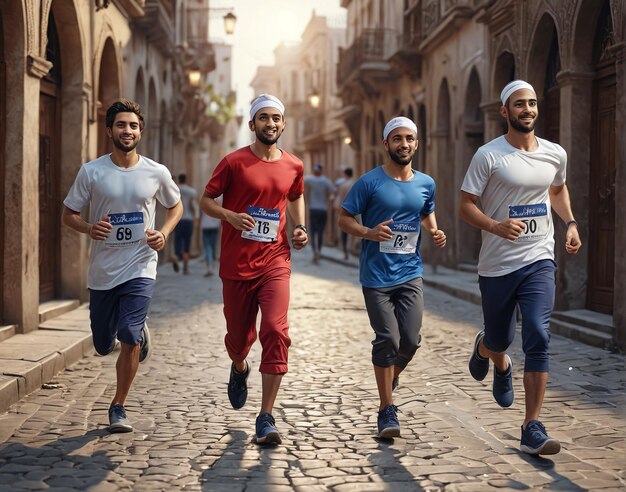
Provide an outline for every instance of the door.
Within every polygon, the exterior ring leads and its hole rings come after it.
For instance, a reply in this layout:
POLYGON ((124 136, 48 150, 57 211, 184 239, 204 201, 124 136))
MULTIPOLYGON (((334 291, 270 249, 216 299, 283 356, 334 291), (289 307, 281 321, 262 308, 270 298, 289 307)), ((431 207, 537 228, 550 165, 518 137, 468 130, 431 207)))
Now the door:
POLYGON ((615 191, 616 169, 615 149, 616 81, 615 64, 611 63, 598 70, 593 89, 590 188, 589 272, 587 298, 587 308, 609 314, 613 313, 615 240, 615 191))
POLYGON ((60 141, 59 122, 59 107, 57 95, 57 86, 42 79, 40 96, 39 171, 39 210, 40 214, 39 245, 40 302, 52 299, 57 295, 58 279, 60 220, 59 165, 59 145, 60 141))

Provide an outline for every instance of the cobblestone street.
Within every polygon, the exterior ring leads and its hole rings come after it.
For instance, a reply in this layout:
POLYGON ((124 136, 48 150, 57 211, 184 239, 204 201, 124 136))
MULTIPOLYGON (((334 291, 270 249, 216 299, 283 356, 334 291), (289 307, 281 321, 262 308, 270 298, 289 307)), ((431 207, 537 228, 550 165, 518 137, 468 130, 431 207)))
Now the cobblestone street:
POLYGON ((116 353, 106 357, 88 356, 0 416, 0 491, 46 490, 289 491, 462 491, 544 489, 569 491, 596 490, 624 490, 626 483, 626 382, 624 357, 553 336, 551 374, 542 417, 550 434, 562 441, 562 452, 548 459, 530 457, 519 452, 520 423, 523 419, 522 354, 518 335, 512 354, 516 400, 511 409, 501 410, 491 397, 491 375, 480 384, 467 373, 467 361, 481 318, 480 307, 426 287, 422 347, 402 377, 395 397, 403 436, 390 443, 375 440, 377 395, 370 359, 371 334, 358 280, 358 270, 326 261, 318 265, 310 263, 311 250, 296 254, 292 279, 290 372, 285 376, 274 413, 284 444, 264 449, 252 443, 255 417, 260 403, 259 344, 253 347, 249 402, 240 412, 231 409, 226 393, 229 364, 223 344, 225 327, 221 306, 221 285, 218 277, 203 278, 204 265, 193 261, 191 275, 173 274, 169 265, 162 266, 149 320, 154 347, 152 357, 141 366, 126 408, 136 430, 130 434, 108 434, 107 406, 114 393, 116 353))

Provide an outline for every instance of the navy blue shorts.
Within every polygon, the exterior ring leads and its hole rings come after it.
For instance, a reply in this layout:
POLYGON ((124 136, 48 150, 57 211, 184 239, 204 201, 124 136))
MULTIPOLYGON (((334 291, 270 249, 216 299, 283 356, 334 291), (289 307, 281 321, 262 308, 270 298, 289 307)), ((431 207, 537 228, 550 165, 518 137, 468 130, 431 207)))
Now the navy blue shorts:
POLYGON ((188 253, 190 249, 191 240, 193 231, 193 220, 183 219, 182 218, 176 226, 174 233, 175 245, 175 254, 180 257, 181 253, 188 253))
POLYGON ((147 278, 136 278, 123 283, 108 290, 96 290, 90 289, 90 303, 89 307, 93 342, 96 351, 101 355, 106 355, 114 349, 116 338, 127 345, 137 345, 141 339, 141 330, 144 325, 154 289, 155 280, 147 278))
POLYGON ((519 305, 522 321, 522 344, 525 357, 524 370, 530 372, 549 372, 549 345, 550 335, 549 326, 555 298, 555 279, 556 265, 553 260, 546 259, 538 261, 504 276, 496 277, 479 277, 479 284, 481 292, 485 331, 483 342, 486 348, 495 352, 504 352, 512 344, 515 334, 516 323, 515 306, 519 305))

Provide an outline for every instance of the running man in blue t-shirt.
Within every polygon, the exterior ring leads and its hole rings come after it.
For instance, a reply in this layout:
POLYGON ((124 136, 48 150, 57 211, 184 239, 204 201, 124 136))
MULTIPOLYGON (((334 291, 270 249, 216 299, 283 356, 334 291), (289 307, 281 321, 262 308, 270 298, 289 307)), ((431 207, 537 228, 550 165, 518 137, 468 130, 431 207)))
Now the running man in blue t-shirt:
POLYGON ((372 359, 380 400, 378 416, 378 437, 387 439, 400 436, 400 429, 392 394, 398 383, 398 376, 406 367, 419 347, 423 311, 422 260, 419 251, 422 227, 432 236, 436 247, 446 246, 446 235, 437 226, 434 210, 435 184, 432 178, 411 168, 413 156, 418 146, 417 126, 406 117, 396 117, 389 121, 383 130, 383 144, 389 155, 388 163, 365 174, 355 183, 343 202, 339 220, 339 228, 353 236, 363 238, 360 262, 360 276, 366 307, 375 336, 372 351, 372 359), (361 215, 361 223, 356 219, 361 215))

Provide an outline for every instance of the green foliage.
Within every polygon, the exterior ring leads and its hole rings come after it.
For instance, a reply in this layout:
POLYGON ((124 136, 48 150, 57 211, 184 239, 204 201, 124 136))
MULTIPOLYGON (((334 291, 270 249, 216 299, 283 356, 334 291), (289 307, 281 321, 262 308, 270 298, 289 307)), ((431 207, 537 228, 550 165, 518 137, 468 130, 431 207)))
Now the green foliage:
POLYGON ((221 124, 225 124, 232 119, 236 118, 236 106, 235 93, 231 92, 228 96, 224 96, 216 92, 212 84, 207 84, 202 90, 207 107, 205 114, 208 117, 213 118, 221 124))

